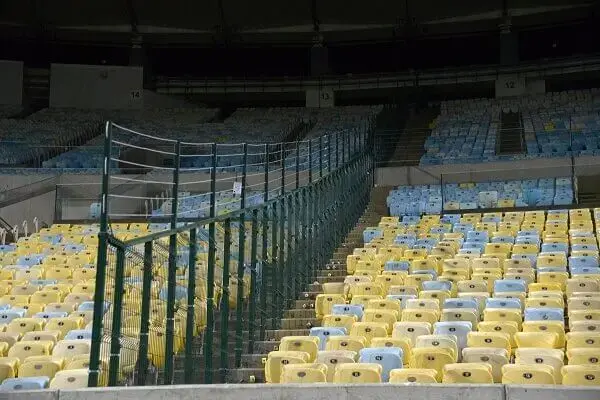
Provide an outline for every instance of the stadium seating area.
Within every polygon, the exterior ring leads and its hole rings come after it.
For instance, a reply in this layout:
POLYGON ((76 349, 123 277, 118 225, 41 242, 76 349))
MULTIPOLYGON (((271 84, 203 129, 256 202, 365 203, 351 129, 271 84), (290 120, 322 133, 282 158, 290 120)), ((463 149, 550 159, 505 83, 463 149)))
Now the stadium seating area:
MULTIPOLYGON (((0 390, 86 387, 87 383, 95 282, 98 226, 55 224, 14 243, 0 246, 0 390)), ((119 381, 127 379, 136 364, 139 337, 143 256, 135 250, 126 253, 123 330, 119 381)), ((166 301, 166 283, 168 252, 160 252, 161 246, 156 244, 153 259, 153 297, 151 301, 151 329, 149 341, 149 357, 154 366, 164 366, 164 344, 166 301)), ((163 224, 124 223, 112 225, 113 235, 122 240, 166 229, 163 224)), ((178 250, 177 264, 178 270, 177 302, 186 302, 188 247, 184 246, 178 250)), ((198 282, 205 280, 207 256, 206 232, 200 231, 198 239, 199 247, 196 264, 198 282)), ((205 311, 206 285, 198 284, 196 296, 196 331, 203 329, 206 322, 205 311)), ((181 307, 176 313, 175 352, 181 352, 185 343, 186 310, 181 307)), ((104 327, 107 333, 112 323, 112 301, 114 293, 114 278, 107 280, 104 327)), ((102 345, 101 385, 107 384, 110 336, 104 336, 102 345)), ((222 261, 218 261, 215 285, 216 299, 221 297, 222 261)), ((236 282, 231 281, 229 304, 234 308, 237 300, 236 282)), ((108 276, 115 274, 115 255, 111 252, 109 256, 108 276)), ((237 227, 232 227, 233 253, 237 251, 237 227)), ((223 241, 223 232, 217 231, 219 242, 223 241)))
POLYGON ((415 215, 439 213, 443 210, 469 210, 481 208, 500 208, 568 205, 573 203, 573 190, 571 178, 547 178, 540 179, 457 184, 433 185, 421 185, 401 186, 391 191, 387 199, 387 203, 391 216, 415 215))
POLYGON ((448 101, 442 102, 440 115, 432 122, 432 133, 425 143, 426 152, 421 159, 420 165, 475 163, 503 160, 516 160, 529 158, 589 155, 600 155, 599 139, 600 125, 600 89, 574 91, 552 92, 540 95, 508 99, 473 99, 448 101), (496 145, 501 127, 500 115, 503 110, 510 110, 521 113, 526 154, 496 155, 496 145))
POLYGON ((265 366, 266 381, 273 383, 379 383, 488 383, 588 385, 600 385, 600 367, 596 364, 600 354, 600 269, 598 257, 598 239, 595 228, 600 216, 600 209, 566 210, 414 216, 382 218, 378 226, 364 230, 364 248, 356 248, 346 261, 347 276, 343 282, 322 283, 323 293, 316 296, 315 311, 321 326, 311 328, 309 336, 283 337, 277 350, 268 354, 265 366))

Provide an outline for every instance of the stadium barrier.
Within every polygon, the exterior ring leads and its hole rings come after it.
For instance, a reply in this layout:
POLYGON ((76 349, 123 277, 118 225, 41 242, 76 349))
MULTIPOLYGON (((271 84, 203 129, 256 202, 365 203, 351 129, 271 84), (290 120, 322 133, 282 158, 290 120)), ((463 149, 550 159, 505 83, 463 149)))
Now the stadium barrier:
POLYGON ((277 330, 288 303, 316 279, 317 268, 327 264, 332 253, 343 241, 367 205, 374 177, 373 140, 367 133, 343 132, 290 144, 236 145, 242 152, 231 152, 232 145, 203 145, 158 138, 125 129, 109 122, 106 126, 99 237, 89 386, 144 385, 152 383, 174 384, 177 365, 185 383, 212 383, 216 378, 225 382, 230 368, 241 368, 243 353, 253 353, 257 341, 267 341, 269 330, 277 330), (147 196, 128 196, 111 192, 114 179, 169 186, 161 213, 150 218, 149 222, 168 221, 163 231, 131 234, 118 230, 122 221, 149 221, 144 213, 123 212, 118 209, 127 198, 132 202, 147 201, 147 196), (124 161, 113 153, 116 146, 132 147, 172 159, 172 163, 127 161, 148 170, 143 179, 111 174, 111 165, 124 161), (190 217, 191 211, 185 200, 206 194, 185 193, 185 174, 191 169, 209 170, 208 212, 190 217), (225 150, 239 161, 240 174, 233 189, 217 179, 218 159, 225 150), (205 155, 208 147, 211 166, 183 168, 181 160, 186 156, 205 155), (253 188, 248 187, 249 166, 265 178, 253 188), (239 193, 235 208, 226 208, 227 193, 239 193), (258 191, 259 200, 249 204, 248 189, 258 191), (189 153, 184 147, 202 147, 202 153, 189 153), (155 142, 140 144, 136 136, 155 142), (118 137, 125 131, 130 140, 118 137), (251 148, 265 151, 250 152, 251 148))
POLYGON ((422 384, 412 385, 377 384, 373 385, 293 385, 289 384, 261 385, 191 385, 179 386, 95 388, 76 390, 17 391, 10 393, 10 400, 105 400, 118 398, 122 400, 136 399, 161 400, 167 397, 181 399, 216 398, 227 400, 259 400, 266 399, 307 400, 311 399, 354 400, 367 397, 379 400, 394 400, 400 398, 407 400, 459 399, 464 400, 542 400, 548 398, 559 400, 575 399, 580 400, 597 400, 600 396, 600 389, 583 387, 495 385, 445 385, 441 384, 431 385, 422 384))

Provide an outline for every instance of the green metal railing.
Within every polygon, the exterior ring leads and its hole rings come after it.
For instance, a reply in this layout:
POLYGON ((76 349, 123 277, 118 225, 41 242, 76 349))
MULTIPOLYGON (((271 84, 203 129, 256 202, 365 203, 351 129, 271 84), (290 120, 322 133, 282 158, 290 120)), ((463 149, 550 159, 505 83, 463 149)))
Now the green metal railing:
MULTIPOLYGON (((178 373, 185 383, 226 382, 230 370, 241 367, 243 354, 254 352, 257 341, 267 341, 268 330, 278 329, 284 311, 302 290, 315 280, 320 267, 324 266, 356 222, 367 205, 374 176, 371 134, 346 132, 326 139, 319 138, 309 141, 307 181, 301 185, 299 159, 300 145, 296 144, 295 185, 286 191, 286 168, 282 168, 280 193, 270 199, 269 162, 265 162, 262 204, 246 206, 246 167, 241 175, 241 209, 216 216, 216 168, 212 168, 210 175, 211 206, 209 216, 195 221, 178 217, 178 195, 180 142, 175 143, 175 162, 173 170, 173 198, 169 229, 141 237, 121 238, 110 230, 110 163, 105 162, 99 242, 89 386, 126 384, 144 385, 150 383, 172 384, 180 381, 178 373), (159 381, 149 382, 153 370, 158 371, 159 381)), ((107 123, 105 139, 105 158, 111 159, 111 124, 107 123)), ((213 145, 213 166, 216 166, 217 145, 213 145)))

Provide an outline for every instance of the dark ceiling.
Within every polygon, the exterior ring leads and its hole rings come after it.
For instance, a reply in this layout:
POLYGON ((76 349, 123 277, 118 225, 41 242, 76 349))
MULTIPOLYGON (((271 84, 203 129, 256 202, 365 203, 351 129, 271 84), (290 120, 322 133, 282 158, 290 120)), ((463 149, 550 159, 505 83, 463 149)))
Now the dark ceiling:
POLYGON ((14 36, 43 35, 54 39, 116 41, 129 42, 133 36, 154 43, 212 43, 221 41, 255 43, 275 42, 288 43, 308 43, 320 37, 327 42, 336 42, 363 40, 387 40, 408 35, 437 35, 498 30, 506 15, 511 16, 510 23, 515 28, 557 24, 586 18, 598 8, 597 1, 585 0, 374 0, 367 1, 349 0, 165 0, 0 0, 0 31, 14 36))

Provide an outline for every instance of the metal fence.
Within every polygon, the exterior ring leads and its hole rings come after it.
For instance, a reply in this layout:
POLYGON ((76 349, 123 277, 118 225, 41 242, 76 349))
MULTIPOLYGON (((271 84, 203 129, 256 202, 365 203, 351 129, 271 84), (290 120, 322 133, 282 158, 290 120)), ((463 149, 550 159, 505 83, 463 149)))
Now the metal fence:
POLYGON ((180 209, 181 178, 182 142, 172 142, 174 164, 158 164, 163 175, 166 167, 171 175, 169 200, 170 210, 157 217, 169 220, 166 231, 129 235, 120 230, 112 209, 110 159, 114 145, 127 146, 126 142, 113 138, 117 126, 107 122, 105 138, 105 167, 103 173, 99 246, 95 287, 92 346, 89 386, 126 384, 175 383, 175 374, 182 374, 184 383, 225 381, 231 369, 240 367, 243 352, 252 353, 257 340, 265 340, 267 329, 277 329, 284 311, 301 290, 315 280, 318 268, 325 265, 366 207, 374 178, 373 139, 368 135, 343 132, 289 145, 278 145, 279 152, 270 152, 271 145, 261 145, 265 152, 250 163, 244 143, 239 181, 239 209, 218 209, 218 145, 210 144, 209 191, 208 215, 199 214, 192 218, 180 209), (248 166, 258 163, 262 167, 261 202, 248 203, 248 166), (271 175, 274 165, 278 184, 273 191, 271 175))

